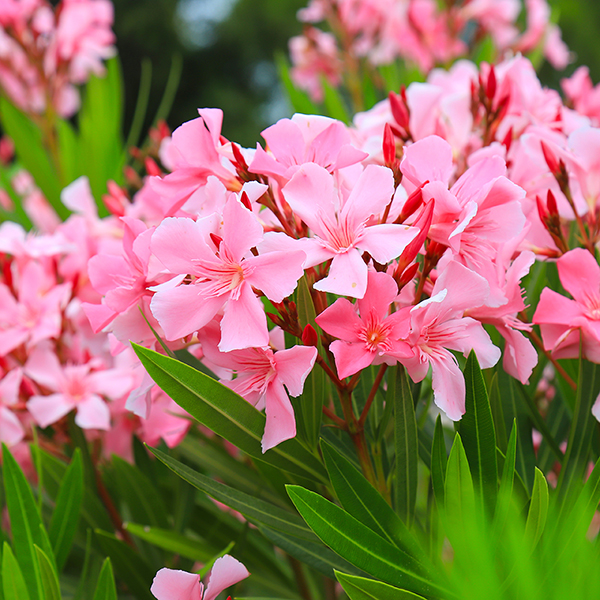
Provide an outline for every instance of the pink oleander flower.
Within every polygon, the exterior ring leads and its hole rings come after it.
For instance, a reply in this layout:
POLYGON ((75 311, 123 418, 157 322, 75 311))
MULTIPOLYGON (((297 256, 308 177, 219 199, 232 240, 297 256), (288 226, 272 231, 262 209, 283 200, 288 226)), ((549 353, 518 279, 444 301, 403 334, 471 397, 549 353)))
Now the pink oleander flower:
POLYGON ((413 381, 418 382, 426 376, 430 366, 432 370, 432 383, 435 404, 452 420, 459 420, 465 411, 465 381, 457 362, 450 350, 461 352, 465 357, 474 349, 482 369, 494 366, 500 357, 500 350, 494 346, 480 323, 469 317, 463 317, 465 311, 485 304, 489 293, 489 286, 484 278, 456 262, 451 262, 440 275, 435 283, 430 297, 413 307, 410 312, 411 330, 406 341, 414 351, 414 358, 401 359, 413 381))
POLYGON ((581 339, 585 357, 592 362, 600 364, 600 267, 595 259, 587 250, 576 248, 566 253, 557 260, 558 273, 562 285, 574 299, 570 299, 548 288, 543 289, 532 323, 539 324, 545 349, 552 352, 554 358, 578 358, 581 339))
MULTIPOLYGON (((212 323, 200 332, 199 337, 205 357, 212 363, 222 368, 230 369, 237 375, 233 380, 221 382, 240 395, 259 410, 265 409, 266 421, 262 444, 263 452, 296 435, 296 427, 293 408, 287 394, 296 397, 302 393, 305 380, 314 366, 317 355, 317 349, 311 346, 295 346, 291 348, 274 351, 270 346, 243 349, 224 353, 217 350, 216 342, 218 338, 216 323, 212 323)), ((276 333, 271 332, 272 339, 276 333)))
POLYGON ((399 256, 418 233, 417 229, 402 225, 378 223, 378 219, 394 196, 393 176, 390 169, 374 165, 367 166, 354 184, 348 196, 343 189, 335 188, 335 178, 319 165, 308 163, 300 168, 283 190, 284 197, 296 215, 308 225, 314 237, 299 239, 295 245, 306 253, 305 269, 332 259, 327 277, 316 282, 313 287, 320 291, 360 298, 366 293, 368 268, 362 258, 363 252, 368 252, 375 261, 384 264, 399 256))
POLYGON ((220 109, 207 109, 199 109, 200 117, 183 124, 173 132, 169 150, 169 158, 173 171, 163 178, 157 176, 150 179, 150 184, 155 191, 169 201, 170 207, 165 215, 175 215, 182 205, 206 185, 209 176, 216 176, 230 191, 237 191, 242 187, 235 174, 231 165, 225 166, 222 153, 221 130, 223 114, 220 109))
POLYGON ((4 356, 25 342, 29 348, 44 340, 60 337, 62 321, 62 312, 68 302, 72 287, 68 284, 56 284, 54 275, 50 273, 38 262, 30 261, 24 266, 16 283, 18 299, 14 297, 12 291, 4 284, 0 282, 0 355, 4 356))
POLYGON ((303 273, 304 253, 283 251, 253 255, 251 251, 263 239, 263 228, 255 215, 232 193, 225 206, 222 216, 216 214, 196 221, 188 218, 167 218, 156 228, 151 241, 152 252, 175 279, 158 287, 151 303, 152 312, 162 327, 168 340, 175 340, 195 332, 209 323, 219 311, 223 310, 219 348, 223 351, 268 345, 268 331, 263 304, 254 293, 253 288, 260 290, 273 302, 280 302, 292 293, 303 273), (188 274, 193 279, 189 284, 181 281, 188 274), (222 229, 217 228, 222 220, 222 229))
POLYGON ((320 77, 325 77, 329 84, 335 87, 341 83, 342 63, 340 59, 335 37, 330 33, 324 32, 314 27, 307 27, 304 35, 292 37, 288 42, 292 66, 290 75, 297 86, 301 89, 306 90, 312 99, 316 102, 321 102, 323 98, 323 91, 320 77))
POLYGON ((49 395, 34 394, 27 403, 27 409, 40 427, 48 427, 73 410, 76 410, 75 423, 83 429, 97 429, 108 430, 110 426, 110 412, 104 398, 115 400, 127 394, 135 383, 129 371, 117 369, 105 369, 93 370, 94 363, 61 365, 55 353, 48 346, 39 346, 30 355, 24 367, 25 375, 44 388, 50 391, 49 395))
POLYGON ((200 581, 199 575, 179 570, 164 568, 157 572, 150 590, 157 600, 214 600, 222 591, 244 579, 250 575, 245 566, 230 555, 224 555, 216 560, 212 568, 206 588, 200 581))
POLYGON ((267 143, 267 152, 259 144, 248 171, 273 177, 283 186, 303 164, 310 162, 318 164, 332 173, 337 170, 357 163, 365 159, 368 155, 352 146, 349 130, 342 122, 322 116, 295 114, 291 119, 282 119, 260 133, 267 143))
POLYGON ((409 358, 413 356, 413 351, 407 343, 401 340, 408 336, 410 325, 409 307, 403 308, 389 315, 390 306, 398 294, 398 288, 392 277, 386 274, 370 271, 368 275, 368 284, 365 296, 354 305, 344 298, 339 299, 316 317, 317 324, 326 332, 338 338, 329 347, 334 355, 339 378, 342 379, 352 375, 372 364, 395 364, 398 358, 409 358))
POLYGON ((13 446, 22 441, 25 435, 25 431, 21 422, 15 413, 12 409, 17 404, 19 396, 19 389, 22 379, 22 369, 18 368, 14 368, 4 375, 0 383, 0 443, 4 443, 9 447, 13 446))

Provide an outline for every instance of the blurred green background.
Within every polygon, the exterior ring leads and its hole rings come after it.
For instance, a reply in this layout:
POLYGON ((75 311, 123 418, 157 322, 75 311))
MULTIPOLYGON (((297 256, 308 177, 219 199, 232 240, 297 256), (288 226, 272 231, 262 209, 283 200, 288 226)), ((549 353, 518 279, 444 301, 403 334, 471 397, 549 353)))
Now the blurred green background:
MULTIPOLYGON (((297 10, 306 5, 308 0, 113 0, 115 7, 115 29, 120 56, 123 65, 126 93, 125 121, 131 123, 140 84, 142 62, 146 57, 152 68, 152 80, 146 129, 150 124, 160 102, 175 56, 182 58, 181 79, 168 120, 169 126, 174 127, 195 117, 197 107, 220 107, 225 112, 223 135, 246 146, 254 146, 262 129, 290 112, 278 81, 274 58, 276 52, 286 52, 288 38, 301 32, 302 26, 296 19, 297 10)), ((551 8, 558 16, 564 39, 574 53, 575 61, 562 73, 556 73, 547 65, 542 66, 541 79, 547 86, 558 87, 561 78, 572 73, 577 66, 587 64, 594 82, 600 81, 600 3, 596 0, 550 0, 551 8)))

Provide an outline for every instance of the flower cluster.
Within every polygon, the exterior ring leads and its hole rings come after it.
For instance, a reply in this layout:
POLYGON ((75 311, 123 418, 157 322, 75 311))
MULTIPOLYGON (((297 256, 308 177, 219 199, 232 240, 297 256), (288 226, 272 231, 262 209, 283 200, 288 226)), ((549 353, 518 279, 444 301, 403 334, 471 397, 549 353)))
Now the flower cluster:
POLYGON ((294 415, 288 395, 298 396, 313 365, 318 362, 339 390, 353 389, 362 369, 372 365, 403 364, 415 382, 431 374, 435 403, 454 421, 464 413, 465 389, 455 352, 465 356, 474 351, 483 367, 493 366, 502 356, 483 326, 494 326, 504 340, 504 369, 525 384, 538 360, 530 338, 521 281, 536 259, 556 258, 568 251, 565 229, 569 222, 581 221, 588 245, 596 242, 597 191, 593 186, 593 142, 599 133, 586 117, 566 107, 556 93, 542 88, 528 59, 516 57, 494 67, 461 61, 449 71, 433 70, 426 83, 416 83, 355 118, 352 128, 326 117, 297 114, 264 130, 265 148, 243 149, 221 136, 221 111, 205 109, 163 141, 160 153, 163 171, 156 168, 120 218, 127 232, 120 257, 97 256, 90 261, 91 284, 104 296, 101 304, 84 306, 95 330, 110 330, 117 339, 156 344, 147 322, 174 348, 184 347, 206 363, 221 380, 267 414, 263 450, 295 435, 294 415), (301 278, 309 289, 321 334, 301 326, 294 297, 301 278), (284 335, 297 343, 285 350, 284 335))
POLYGON ((161 437, 170 445, 178 444, 190 426, 181 409, 148 380, 130 348, 121 346, 106 334, 94 334, 81 307, 87 302, 100 300, 90 281, 96 282, 92 258, 117 254, 127 236, 127 225, 114 217, 100 220, 86 179, 79 179, 63 191, 62 201, 75 213, 62 224, 54 214, 43 221, 47 233, 27 234, 18 224, 7 222, 0 226, 1 277, 0 282, 0 441, 7 444, 24 465, 28 459, 27 442, 33 438, 32 426, 36 425, 43 429, 52 426, 52 436, 39 438, 41 443, 58 452, 70 436, 66 414, 74 412, 74 422, 85 431, 89 438, 102 442, 102 451, 108 456, 113 453, 132 459, 132 434, 150 443, 157 443, 161 437), (125 409, 127 399, 132 403, 147 396, 148 408, 155 407, 147 420, 141 419, 125 409))
POLYGON ((31 114, 38 114, 51 109, 63 117, 69 117, 77 111, 80 103, 79 93, 76 86, 86 82, 91 73, 102 74, 104 70, 102 61, 114 55, 114 35, 111 29, 113 18, 113 7, 110 0, 62 0, 55 9, 47 0, 6 0, 0 7, 0 86, 20 109, 31 114))
POLYGON ((527 53, 541 46, 544 55, 555 68, 562 69, 570 62, 569 52, 561 38, 560 29, 550 21, 550 8, 545 0, 525 0, 526 28, 522 33, 517 24, 522 7, 519 0, 451 2, 440 3, 432 0, 312 0, 308 6, 299 12, 299 19, 307 23, 327 22, 333 33, 326 33, 312 25, 306 25, 303 35, 290 39, 290 52, 293 65, 291 74, 297 86, 308 91, 314 100, 321 101, 323 95, 320 79, 324 77, 333 86, 339 85, 344 71, 346 75, 352 71, 352 62, 364 58, 371 65, 387 65, 399 59, 417 67, 424 74, 437 65, 444 65, 459 58, 467 56, 486 38, 490 38, 499 58, 511 52, 527 53), (338 50, 337 39, 342 47, 338 50))

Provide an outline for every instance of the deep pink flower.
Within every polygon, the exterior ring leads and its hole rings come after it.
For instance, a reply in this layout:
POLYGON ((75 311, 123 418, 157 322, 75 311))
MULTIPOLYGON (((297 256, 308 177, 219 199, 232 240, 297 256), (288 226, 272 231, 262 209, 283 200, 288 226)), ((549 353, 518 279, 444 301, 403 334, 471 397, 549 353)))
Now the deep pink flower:
POLYGON ((413 351, 406 342, 400 340, 407 337, 410 328, 409 315, 410 308, 404 308, 389 315, 389 308, 398 293, 397 285, 390 275, 370 271, 368 275, 368 284, 365 296, 354 305, 344 298, 339 299, 316 318, 316 322, 323 330, 339 339, 330 344, 330 350, 334 354, 338 376, 342 379, 354 374, 372 364, 395 364, 398 358, 409 358, 413 356, 413 351))

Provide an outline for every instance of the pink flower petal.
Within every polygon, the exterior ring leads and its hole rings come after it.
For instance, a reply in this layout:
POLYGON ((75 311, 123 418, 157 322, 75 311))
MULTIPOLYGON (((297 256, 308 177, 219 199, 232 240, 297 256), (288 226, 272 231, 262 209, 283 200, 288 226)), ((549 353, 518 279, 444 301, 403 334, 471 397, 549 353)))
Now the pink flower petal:
POLYGON ((150 590, 153 595, 159 600, 202 600, 203 590, 199 575, 179 570, 164 568, 157 572, 150 590))
POLYGON ((409 243, 418 235, 419 231, 418 227, 409 227, 402 225, 384 224, 365 227, 358 245, 362 251, 366 251, 379 263, 384 264, 398 257, 404 250, 409 243))
POLYGON ((348 296, 358 298, 362 298, 365 293, 367 285, 367 275, 368 271, 367 266, 362 259, 360 251, 355 249, 351 249, 346 252, 335 255, 331 264, 328 276, 324 279, 320 280, 313 285, 314 289, 321 291, 334 293, 343 296, 348 296))
POLYGON ((272 252, 249 258, 245 261, 245 265, 252 268, 252 273, 246 278, 247 282, 255 288, 260 290, 273 302, 280 303, 294 291, 298 281, 304 273, 303 265, 306 257, 305 253, 301 251, 293 252, 272 252))
POLYGON ((265 397, 266 423, 264 432, 261 444, 263 453, 284 441, 295 437, 296 433, 296 426, 293 408, 281 381, 277 377, 268 385, 265 397))
POLYGON ((404 157, 400 167, 402 172, 415 186, 419 186, 426 181, 440 181, 447 184, 453 172, 452 148, 448 142, 439 136, 431 135, 418 141, 404 149, 404 157))
POLYGON ((23 427, 16 415, 10 410, 4 406, 0 406, 0 442, 6 444, 10 447, 20 442, 23 438, 25 434, 23 427))
POLYGON ((290 395, 296 397, 302 393, 304 382, 314 366, 317 354, 317 349, 313 347, 301 346, 295 346, 289 349, 276 352, 273 358, 277 368, 277 375, 285 385, 290 395))
MULTIPOLYGON (((355 307, 351 302, 344 298, 340 298, 316 317, 316 323, 326 332, 335 337, 348 341, 358 341, 357 333, 362 326, 362 321, 357 315, 355 307)), ((389 304, 385 308, 389 308, 389 304)))
POLYGON ((267 323, 263 305, 253 292, 250 285, 242 283, 240 296, 236 300, 230 299, 226 306, 221 324, 221 340, 218 347, 221 352, 228 352, 232 350, 254 347, 261 347, 268 346, 269 342, 267 323))
POLYGON ((590 252, 581 248, 576 248, 566 253, 557 261, 557 265, 560 279, 563 286, 573 297, 580 304, 587 305, 592 298, 600 299, 600 268, 597 262, 590 252))
POLYGON ((223 240, 227 247, 234 261, 239 262, 250 249, 254 247, 261 241, 263 234, 263 229, 255 215, 249 210, 232 194, 226 204, 223 211, 223 240))
POLYGON ((211 571, 205 593, 204 600, 214 600, 220 592, 246 578, 247 578, 250 574, 244 565, 230 555, 225 555, 216 560, 211 571))
POLYGON ((27 403, 27 408, 29 412, 40 427, 44 428, 54 423, 70 412, 74 408, 74 404, 66 398, 63 394, 56 393, 46 396, 32 396, 27 403))
POLYGON ((196 331, 208 323, 220 309, 227 297, 206 297, 201 295, 198 286, 192 285, 182 285, 173 289, 160 291, 155 294, 151 302, 151 311, 163 329, 166 339, 170 341, 179 339, 196 331))
POLYGON ((334 354, 337 372, 340 379, 350 376, 367 367, 372 364, 373 360, 377 357, 377 353, 369 351, 365 343, 348 343, 344 341, 336 340, 330 346, 330 351, 334 354))
POLYGON ((458 366, 455 359, 449 351, 441 349, 431 358, 432 372, 432 386, 434 393, 434 402, 451 420, 456 421, 460 420, 465 411, 465 383, 463 375, 458 366))
POLYGON ((77 404, 77 412, 75 418, 75 423, 83 429, 91 429, 110 430, 110 411, 107 404, 101 397, 91 393, 89 396, 77 404))

